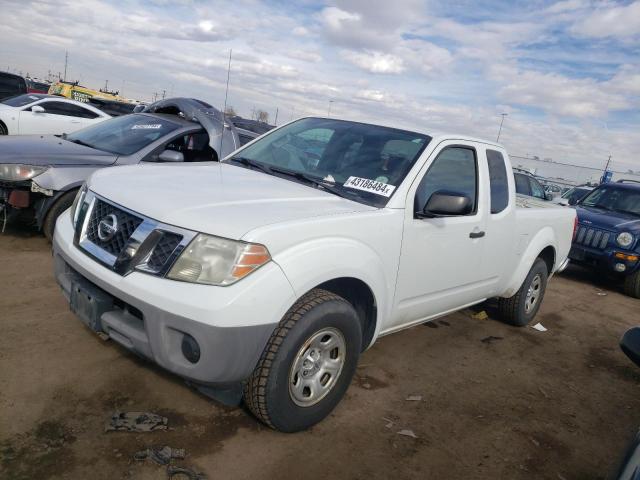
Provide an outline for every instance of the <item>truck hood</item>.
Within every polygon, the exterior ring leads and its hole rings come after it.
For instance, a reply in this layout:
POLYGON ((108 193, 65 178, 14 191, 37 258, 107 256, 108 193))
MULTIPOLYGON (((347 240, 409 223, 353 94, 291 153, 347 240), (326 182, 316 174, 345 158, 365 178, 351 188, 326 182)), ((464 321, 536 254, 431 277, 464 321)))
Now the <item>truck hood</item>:
POLYGON ((598 208, 583 206, 575 206, 579 222, 589 224, 589 221, 595 227, 599 227, 614 231, 627 231, 633 233, 640 233, 640 217, 629 214, 610 211, 598 208))
POLYGON ((115 155, 71 142, 52 135, 17 135, 0 137, 0 163, 20 163, 32 165, 45 165, 49 166, 92 165, 104 166, 113 164, 117 159, 115 155))
POLYGON ((89 180, 89 189, 113 202, 146 216, 165 223, 192 230, 234 239, 239 239, 252 230, 266 225, 316 217, 377 210, 376 208, 339 197, 296 182, 225 163, 208 162, 193 164, 147 164, 98 170, 89 180))

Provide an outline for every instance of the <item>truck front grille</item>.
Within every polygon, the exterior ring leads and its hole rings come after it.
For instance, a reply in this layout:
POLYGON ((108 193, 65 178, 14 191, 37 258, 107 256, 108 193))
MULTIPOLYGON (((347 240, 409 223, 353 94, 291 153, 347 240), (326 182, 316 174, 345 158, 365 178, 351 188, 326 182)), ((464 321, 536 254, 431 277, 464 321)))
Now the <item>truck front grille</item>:
POLYGON ((605 249, 611 236, 610 232, 582 225, 579 225, 574 242, 581 245, 602 250, 605 249))
POLYGON ((131 236, 141 223, 143 219, 133 215, 97 198, 94 207, 90 215, 89 221, 87 225, 86 236, 93 243, 116 257, 121 253, 131 236), (117 218, 117 229, 115 234, 112 238, 103 241, 100 237, 98 231, 100 222, 108 218, 111 214, 117 218))
POLYGON ((147 263, 147 267, 155 271, 161 270, 162 268, 169 259, 182 240, 184 236, 169 232, 163 232, 163 235, 156 245, 147 263))

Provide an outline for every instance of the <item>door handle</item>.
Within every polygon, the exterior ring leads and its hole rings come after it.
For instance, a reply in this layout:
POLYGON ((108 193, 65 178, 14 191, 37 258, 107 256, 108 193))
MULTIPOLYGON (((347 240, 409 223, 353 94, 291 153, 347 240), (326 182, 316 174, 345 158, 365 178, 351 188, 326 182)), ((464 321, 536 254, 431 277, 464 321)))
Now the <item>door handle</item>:
POLYGON ((485 232, 484 231, 480 231, 478 232, 471 232, 469 235, 470 238, 473 239, 481 238, 485 236, 485 232))

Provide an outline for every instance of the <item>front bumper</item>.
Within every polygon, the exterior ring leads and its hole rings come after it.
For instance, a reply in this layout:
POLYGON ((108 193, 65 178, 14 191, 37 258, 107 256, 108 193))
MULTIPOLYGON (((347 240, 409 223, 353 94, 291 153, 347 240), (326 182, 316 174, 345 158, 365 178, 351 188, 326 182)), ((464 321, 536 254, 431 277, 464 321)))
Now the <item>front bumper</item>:
POLYGON ((73 232, 69 210, 60 216, 57 222, 53 244, 56 278, 66 297, 70 300, 72 284, 77 281, 87 282, 114 300, 109 310, 100 313, 99 328, 124 347, 155 362, 167 370, 198 383, 210 385, 224 385, 244 380, 251 374, 270 336, 280 320, 295 300, 293 289, 278 265, 271 262, 236 284, 226 287, 219 287, 174 281, 135 271, 127 275, 122 276, 103 266, 73 245, 73 232), (196 363, 191 363, 182 352, 184 333, 198 341, 200 357, 196 363))
POLYGON ((616 253, 634 254, 634 252, 629 252, 619 248, 607 248, 603 250, 584 246, 574 243, 570 251, 569 256, 572 262, 586 266, 592 267, 602 271, 625 275, 630 275, 640 268, 640 261, 629 261, 624 259, 616 258, 616 253), (621 272, 615 269, 617 264, 624 264, 625 270, 621 272))

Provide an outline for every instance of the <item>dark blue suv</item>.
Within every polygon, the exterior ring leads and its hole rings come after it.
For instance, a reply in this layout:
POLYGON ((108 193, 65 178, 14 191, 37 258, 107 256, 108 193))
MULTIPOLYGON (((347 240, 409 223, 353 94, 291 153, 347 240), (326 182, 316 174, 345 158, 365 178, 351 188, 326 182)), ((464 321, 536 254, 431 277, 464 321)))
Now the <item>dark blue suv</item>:
POLYGON ((569 256, 573 262, 589 266, 624 277, 625 294, 640 299, 640 182, 632 180, 621 180, 615 183, 602 184, 574 205, 577 212, 578 224, 569 256))

